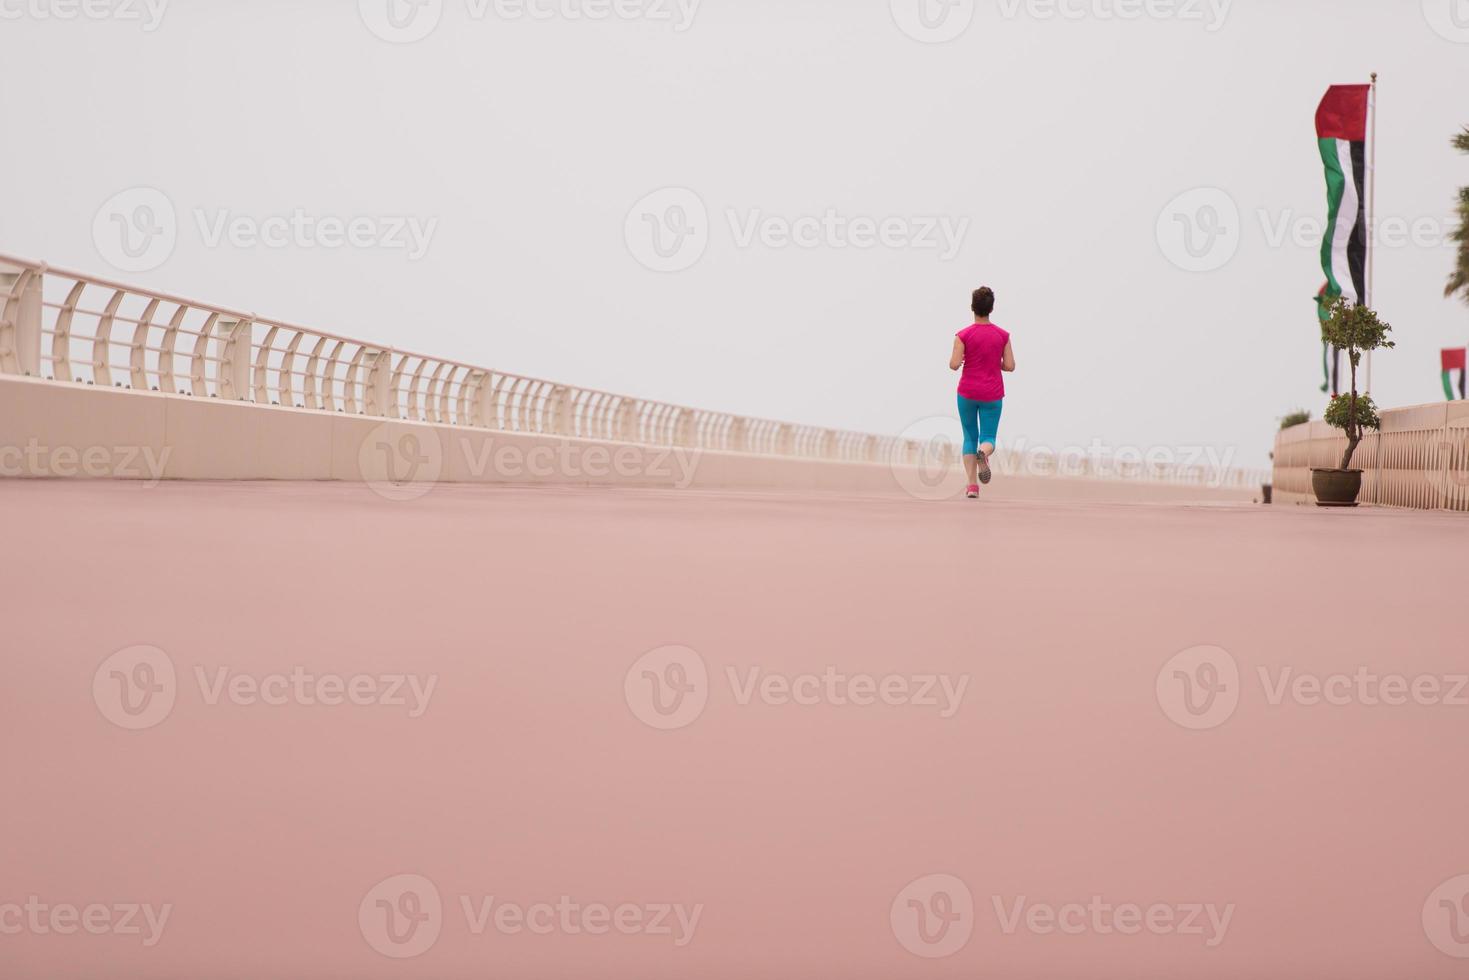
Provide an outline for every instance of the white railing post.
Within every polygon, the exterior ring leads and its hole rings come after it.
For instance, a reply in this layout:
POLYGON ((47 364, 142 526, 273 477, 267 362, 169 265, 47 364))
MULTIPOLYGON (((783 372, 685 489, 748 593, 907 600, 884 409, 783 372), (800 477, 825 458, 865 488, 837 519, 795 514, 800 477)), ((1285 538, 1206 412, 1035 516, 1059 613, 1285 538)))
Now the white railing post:
POLYGON ((220 318, 215 328, 216 352, 220 360, 218 368, 217 391, 220 399, 245 400, 250 389, 250 375, 252 364, 252 344, 251 331, 253 320, 237 320, 220 318))
POLYGON ((30 376, 39 376, 41 369, 41 354, 43 341, 42 326, 42 302, 44 274, 38 270, 29 277, 20 299, 17 324, 16 349, 22 372, 30 376))
POLYGON ((570 389, 565 386, 555 386, 552 391, 550 401, 552 415, 551 422, 551 433, 562 437, 571 435, 571 414, 570 389))
MULTIPOLYGON (((1436 509, 1445 510, 1449 509, 1451 501, 1450 486, 1450 464, 1452 457, 1452 445, 1450 441, 1450 431, 1447 406, 1445 412, 1445 422, 1440 436, 1437 456, 1441 457, 1438 461, 1440 493, 1436 509)), ((1377 439, 1382 440, 1380 431, 1377 439)))
POLYGON ((638 404, 635 399, 625 398, 620 404, 615 422, 614 440, 619 442, 630 443, 639 441, 637 435, 638 404))
POLYGON ((469 406, 469 422, 471 426, 478 428, 488 428, 488 417, 490 378, 489 372, 479 371, 472 376, 472 399, 469 406))
POLYGON ((673 444, 678 447, 685 448, 694 448, 695 422, 695 413, 687 409, 681 409, 678 414, 673 436, 673 444))
POLYGON ((822 441, 822 458, 829 460, 834 460, 839 458, 839 443, 837 433, 829 429, 823 436, 822 441))
POLYGON ((776 443, 776 455, 791 456, 795 454, 795 435, 794 428, 788 424, 781 424, 777 430, 776 443))
POLYGON ((42 270, 0 265, 0 373, 20 374, 35 377, 40 375, 42 339, 42 270))
POLYGON ((736 417, 732 422, 728 434, 730 451, 744 453, 749 451, 748 434, 748 426, 746 420, 742 417, 736 417))
POLYGON ((379 417, 391 417, 392 399, 391 387, 392 367, 392 352, 387 350, 377 352, 372 360, 366 387, 366 410, 368 415, 379 417))

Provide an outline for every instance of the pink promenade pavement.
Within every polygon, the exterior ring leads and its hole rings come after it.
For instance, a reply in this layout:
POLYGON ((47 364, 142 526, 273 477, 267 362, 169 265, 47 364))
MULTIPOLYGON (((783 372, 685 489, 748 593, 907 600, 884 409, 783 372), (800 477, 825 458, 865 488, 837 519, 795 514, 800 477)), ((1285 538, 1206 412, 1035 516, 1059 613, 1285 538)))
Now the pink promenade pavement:
POLYGON ((1463 581, 1464 518, 1448 514, 990 499, 976 505, 870 497, 442 487, 420 500, 393 504, 355 485, 139 484, 0 482, 8 548, 0 579, 6 613, 0 962, 4 978, 897 978, 1450 978, 1469 969, 1469 846, 1463 581))

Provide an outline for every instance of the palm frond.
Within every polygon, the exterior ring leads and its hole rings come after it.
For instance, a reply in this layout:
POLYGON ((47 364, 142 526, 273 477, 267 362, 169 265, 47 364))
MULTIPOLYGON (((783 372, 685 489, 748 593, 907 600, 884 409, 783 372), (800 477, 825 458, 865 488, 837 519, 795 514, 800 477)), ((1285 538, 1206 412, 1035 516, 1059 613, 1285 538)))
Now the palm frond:
POLYGON ((1445 290, 1445 298, 1451 298, 1461 292, 1465 293, 1464 300, 1469 304, 1469 270, 1460 270, 1451 276, 1445 290))
MULTIPOLYGON (((1451 234, 1451 239, 1458 244, 1456 268, 1449 278, 1445 291, 1445 297, 1451 297, 1457 294, 1469 305, 1469 186, 1460 189, 1457 210, 1460 220, 1459 227, 1451 234)), ((1452 139, 1453 146, 1462 152, 1469 154, 1469 126, 1452 139)))

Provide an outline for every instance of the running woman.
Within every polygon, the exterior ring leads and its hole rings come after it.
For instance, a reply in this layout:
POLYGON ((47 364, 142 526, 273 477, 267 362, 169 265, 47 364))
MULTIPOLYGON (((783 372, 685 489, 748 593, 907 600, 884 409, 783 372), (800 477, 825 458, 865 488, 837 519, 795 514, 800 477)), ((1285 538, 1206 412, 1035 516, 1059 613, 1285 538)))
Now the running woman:
POLYGON ((968 482, 967 497, 975 500, 979 495, 980 484, 988 485, 993 477, 988 459, 995 451, 1005 392, 1003 373, 1015 372, 1016 364, 1009 333, 990 321, 995 304, 995 294, 988 286, 973 292, 972 306, 975 322, 956 335, 950 362, 951 371, 963 371, 958 391, 958 409, 964 433, 964 463, 968 482))

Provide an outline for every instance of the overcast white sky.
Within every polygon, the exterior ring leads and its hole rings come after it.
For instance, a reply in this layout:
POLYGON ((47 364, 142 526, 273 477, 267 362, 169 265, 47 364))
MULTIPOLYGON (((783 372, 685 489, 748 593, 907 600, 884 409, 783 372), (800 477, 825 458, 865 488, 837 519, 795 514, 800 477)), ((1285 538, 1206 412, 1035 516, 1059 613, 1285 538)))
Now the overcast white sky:
POLYGON ((1469 0, 920 0, 872 0, 423 0, 150 0, 5 0, 0 0, 0 82, 6 95, 0 249, 333 331, 516 372, 704 407, 891 434, 952 409, 954 379, 945 368, 952 333, 966 323, 969 290, 992 284, 1020 356, 1001 440, 1012 445, 1217 446, 1245 465, 1263 465, 1277 417, 1298 406, 1320 412, 1320 350, 1311 298, 1322 279, 1312 226, 1325 215, 1312 115, 1325 87, 1381 73, 1378 219, 1384 223, 1375 304, 1397 328, 1398 350, 1377 359, 1376 394, 1388 405, 1440 400, 1439 349, 1469 342, 1469 307, 1443 300, 1452 201, 1469 168, 1447 141, 1469 118, 1469 0), (312 220, 365 218, 359 247, 324 248, 312 232, 287 231, 285 247, 250 241, 249 229, 298 212, 312 220), (109 208, 152 228, 135 187, 160 191, 175 214, 176 240, 149 239, 132 272, 109 208), (1200 256, 1183 252, 1170 201, 1199 187, 1219 190, 1184 198, 1200 256), (399 218, 418 228, 427 249, 397 248, 399 218), (814 248, 783 242, 782 228, 813 215, 824 222, 795 227, 814 248))

